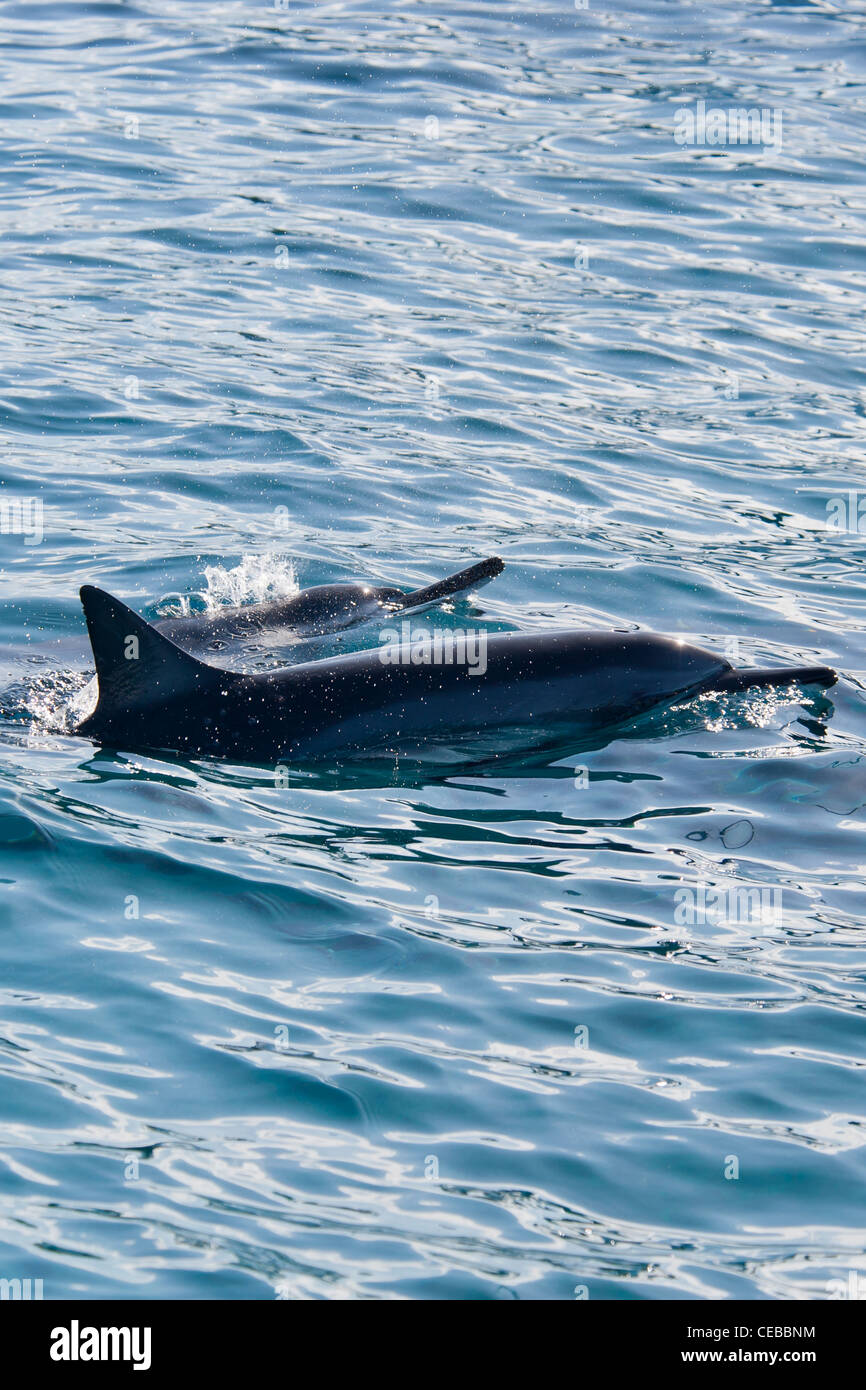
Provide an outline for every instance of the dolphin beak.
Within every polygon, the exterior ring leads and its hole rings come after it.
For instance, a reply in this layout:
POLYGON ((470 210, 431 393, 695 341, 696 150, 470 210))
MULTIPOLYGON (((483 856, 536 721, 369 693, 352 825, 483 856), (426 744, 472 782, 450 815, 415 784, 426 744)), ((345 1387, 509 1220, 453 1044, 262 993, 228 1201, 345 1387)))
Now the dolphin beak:
POLYGON ((403 611, 429 607, 450 597, 482 586, 501 573, 505 566, 500 557, 490 557, 429 586, 404 595, 397 607, 403 611))

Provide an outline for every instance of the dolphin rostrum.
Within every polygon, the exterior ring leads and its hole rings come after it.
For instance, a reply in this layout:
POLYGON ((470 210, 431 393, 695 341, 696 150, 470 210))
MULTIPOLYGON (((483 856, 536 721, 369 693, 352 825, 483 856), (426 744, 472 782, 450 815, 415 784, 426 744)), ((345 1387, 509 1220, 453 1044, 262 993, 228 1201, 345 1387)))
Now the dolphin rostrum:
POLYGON ((327 584, 306 589, 291 597, 259 604, 224 608, 212 614, 160 620, 153 625, 183 649, 196 648, 230 638, 286 629, 295 638, 302 639, 341 631, 397 613, 407 614, 422 611, 456 595, 464 594, 488 582, 502 571, 505 565, 499 557, 491 557, 421 589, 408 593, 391 586, 374 586, 360 582, 327 584))
POLYGON ((169 751, 187 755, 259 763, 391 751, 498 729, 593 731, 656 707, 707 693, 800 683, 834 684, 837 673, 825 666, 740 670, 708 650, 656 634, 576 631, 484 633, 484 664, 453 660, 431 660, 431 645, 381 647, 254 674, 221 669, 192 656, 117 599, 93 586, 80 589, 98 677, 98 703, 73 732, 101 743, 134 751, 169 751))

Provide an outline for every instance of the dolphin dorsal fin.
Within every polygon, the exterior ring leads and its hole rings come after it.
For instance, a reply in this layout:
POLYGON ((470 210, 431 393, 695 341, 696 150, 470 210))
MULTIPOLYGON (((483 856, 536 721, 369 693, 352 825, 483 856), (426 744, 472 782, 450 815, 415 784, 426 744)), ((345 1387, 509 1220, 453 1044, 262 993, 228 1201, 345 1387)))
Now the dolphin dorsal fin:
POLYGON ((98 713, 102 715, 123 709, 128 710, 165 702, 169 699, 208 686, 227 674, 189 655, 118 599, 94 586, 86 585, 79 590, 94 657, 99 688, 98 713))

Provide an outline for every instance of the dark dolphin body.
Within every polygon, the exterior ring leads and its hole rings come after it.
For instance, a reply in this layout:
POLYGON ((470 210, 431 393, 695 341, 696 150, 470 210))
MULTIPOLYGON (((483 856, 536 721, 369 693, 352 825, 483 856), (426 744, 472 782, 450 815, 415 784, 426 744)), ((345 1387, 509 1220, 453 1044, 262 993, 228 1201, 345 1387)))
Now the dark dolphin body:
POLYGON ((499 557, 491 557, 433 584, 409 593, 394 587, 369 585, 361 582, 332 584, 311 587, 290 598, 261 604, 223 609, 213 614, 157 621, 154 626, 182 648, 193 649, 234 638, 285 630, 298 640, 344 630, 397 613, 417 612, 481 586, 499 574, 505 566, 499 557))
POLYGON ((595 730, 663 705, 710 691, 720 692, 801 681, 830 685, 836 673, 824 666, 740 671, 709 651, 655 634, 596 632, 499 633, 486 637, 486 669, 465 664, 421 664, 403 660, 413 649, 392 647, 387 665, 381 648, 252 675, 215 668, 189 655, 117 599, 87 585, 80 590, 98 675, 99 697, 95 710, 74 731, 95 741, 134 751, 162 751, 256 763, 395 751, 499 728, 595 730))

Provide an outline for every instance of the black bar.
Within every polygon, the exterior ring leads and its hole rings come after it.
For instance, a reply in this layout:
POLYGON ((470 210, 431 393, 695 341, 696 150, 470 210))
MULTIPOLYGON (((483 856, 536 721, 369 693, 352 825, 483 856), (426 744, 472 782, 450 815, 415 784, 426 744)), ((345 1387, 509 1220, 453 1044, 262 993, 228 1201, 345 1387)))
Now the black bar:
MULTIPOLYGON (((315 1356, 315 1334, 342 1330, 350 1318, 353 1338, 342 1343, 354 1373, 378 1349, 385 1367, 398 1364, 411 1379, 414 1358, 398 1352, 408 1326, 428 1317, 430 1309, 374 1298, 354 1310, 319 1299, 301 1309, 283 1301, 181 1301, 0 1302, 0 1322, 6 1359, 14 1353, 16 1379, 32 1371, 55 1378, 133 1375, 136 1382, 149 1375, 212 1373, 226 1379, 227 1359, 236 1353, 252 1375, 297 1377, 312 1378, 314 1365, 334 1374, 336 1344, 328 1340, 315 1356), (107 1356, 104 1360, 85 1359, 93 1349, 107 1356), (115 1349, 127 1360, 110 1359, 115 1349), (61 1353, 78 1359, 54 1359, 61 1353)), ((442 1335, 441 1311, 434 1316, 424 1336, 423 1367, 428 1376, 438 1356, 451 1373, 474 1353, 483 1359, 487 1379, 497 1356, 509 1357, 517 1344, 528 1354, 527 1338, 543 1305, 544 1335, 553 1335, 561 1376, 565 1357, 584 1381, 593 1365, 605 1377, 628 1373, 644 1378, 679 1373, 701 1377, 708 1368, 735 1374, 754 1367, 771 1378, 795 1368, 822 1378, 857 1366, 862 1310, 842 1292, 838 1300, 729 1302, 579 1299, 545 1304, 527 1298, 525 1327, 519 1298, 479 1300, 500 1305, 493 1309, 451 1304, 445 1316, 460 1320, 463 1335, 458 1343, 442 1335)))

